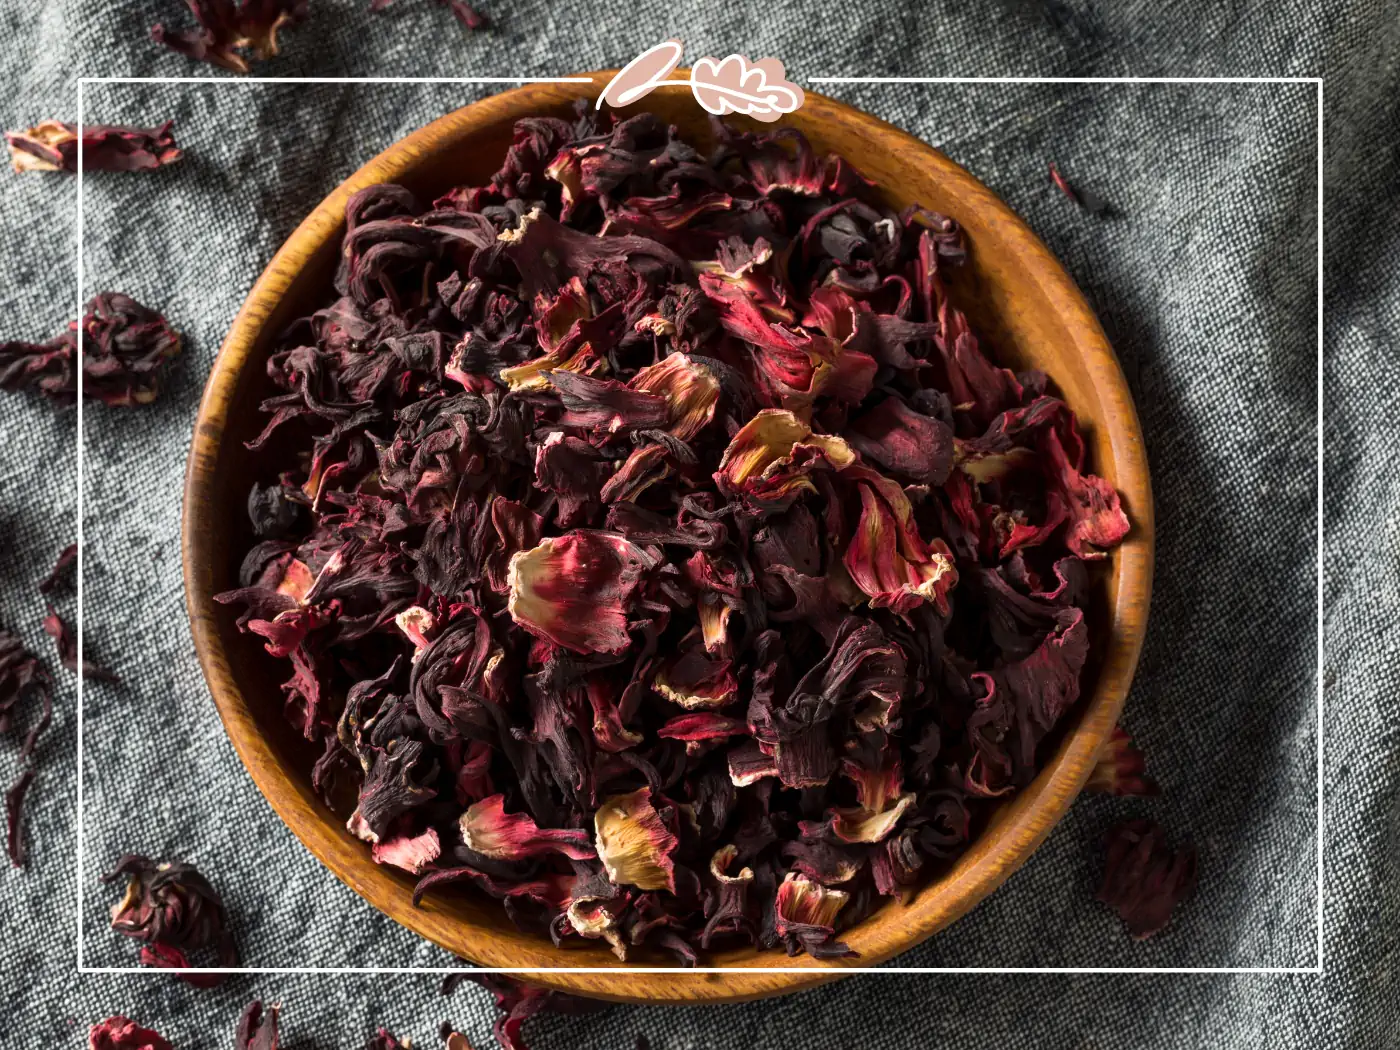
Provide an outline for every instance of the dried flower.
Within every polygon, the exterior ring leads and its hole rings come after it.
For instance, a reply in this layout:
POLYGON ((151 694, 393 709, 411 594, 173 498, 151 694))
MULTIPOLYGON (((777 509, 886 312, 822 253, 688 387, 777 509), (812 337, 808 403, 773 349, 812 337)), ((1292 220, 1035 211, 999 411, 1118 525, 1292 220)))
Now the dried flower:
POLYGON ((647 554, 620 535, 594 531, 577 530, 560 537, 547 539, 532 549, 515 554, 509 563, 509 612, 514 621, 543 638, 579 653, 616 653, 629 647, 628 605, 651 561, 647 554))
POLYGON ((680 441, 691 441, 712 421, 720 393, 720 383, 711 368, 680 353, 674 353, 655 364, 639 370, 629 384, 632 389, 663 396, 668 406, 667 430, 680 441))
POLYGON ((832 939, 838 914, 850 898, 844 891, 830 889, 798 872, 789 872, 778 889, 775 903, 776 933, 786 942, 789 954, 795 954, 799 945, 816 958, 855 956, 854 952, 832 939))
POLYGON ((787 509, 803 492, 815 492, 816 488, 810 476, 813 471, 826 468, 840 470, 850 465, 856 456, 840 437, 816 434, 791 411, 766 409, 759 412, 732 437, 714 477, 721 492, 742 498, 761 515, 787 509))
POLYGON ((906 612, 923 601, 931 602, 941 615, 949 615, 949 593, 959 581, 951 550, 941 538, 924 543, 913 521, 913 508, 901 487, 888 479, 873 477, 858 484, 862 511, 843 562, 853 581, 870 599, 871 608, 887 606, 896 612, 906 612))
MULTIPOLYGON (((103 293, 88 301, 83 320, 83 364, 84 396, 112 405, 127 406, 152 402, 158 393, 158 371, 165 362, 179 353, 183 341, 160 314, 119 293, 103 293)), ((66 332, 45 345, 16 342, 0 343, 0 388, 12 391, 30 386, 62 406, 73 403, 78 395, 75 362, 78 325, 72 322, 66 332)))
MULTIPOLYGON (((464 981, 472 981, 490 992, 494 999, 497 1010, 501 1012, 493 1027, 494 1035, 503 1050, 528 1050, 522 1035, 523 1022, 536 1014, 548 1012, 574 1014, 593 1012, 605 1006, 598 1000, 586 999, 530 985, 506 975, 464 971, 448 975, 442 982, 441 995, 451 995, 464 981)), ((459 1050, 450 1043, 449 1050, 459 1050)))
MULTIPOLYGON (((219 967, 237 966, 237 951, 230 933, 222 901, 208 881, 192 866, 178 862, 157 862, 138 855, 127 855, 120 858, 113 870, 100 878, 104 884, 125 876, 128 880, 124 898, 112 907, 112 930, 144 943, 141 958, 143 964, 175 968, 189 967, 187 952, 214 949, 219 967)), ((205 987, 222 982, 222 975, 189 975, 181 979, 205 987)))
POLYGON ((1167 924, 1176 905, 1194 890, 1197 871, 1196 850, 1188 844, 1173 850, 1168 846, 1165 829, 1151 820, 1135 819, 1116 825, 1105 837, 1106 854, 1103 882, 1095 898, 1114 909, 1123 920, 1132 936, 1140 941, 1160 932, 1167 924))
POLYGON ((242 1012, 235 1033, 235 1050, 279 1050, 279 1032, 278 1017, 280 1010, 279 1005, 271 1005, 264 1014, 263 1004, 256 1000, 249 1003, 242 1012))
MULTIPOLYGON (((27 650, 19 638, 0 628, 0 735, 7 734, 15 724, 16 712, 21 706, 36 698, 40 705, 39 716, 25 735, 19 754, 22 763, 32 759, 38 739, 51 723, 53 682, 48 672, 34 655, 27 650)), ((5 798, 7 835, 7 852, 13 866, 22 868, 27 860, 22 831, 22 809, 24 800, 36 774, 32 765, 24 768, 7 790, 5 798)))
POLYGON ((90 679, 112 682, 119 680, 115 674, 85 658, 79 663, 77 648, 77 641, 65 622, 52 606, 48 606, 47 613, 42 622, 44 630, 54 641, 62 664, 67 669, 90 679))
POLYGON ((77 543, 66 546, 61 552, 48 576, 40 583, 38 588, 41 594, 48 594, 59 586, 60 582, 66 578, 69 569, 76 564, 78 550, 77 543))
POLYGON ((172 1045, 157 1032, 143 1027, 123 1016, 117 1015, 108 1018, 92 1026, 88 1035, 88 1050, 173 1050, 172 1045))
POLYGON ((278 33, 285 27, 304 20, 309 6, 308 0, 185 0, 198 25, 197 29, 169 30, 162 23, 152 27, 151 35, 156 42, 198 61, 206 61, 235 73, 249 73, 249 58, 260 62, 278 54, 278 33), (249 52, 247 57, 239 52, 249 52))
POLYGON ((6 791, 5 799, 7 834, 7 851, 13 867, 25 867, 27 856, 22 835, 22 813, 23 801, 35 776, 34 768, 30 767, 25 769, 6 791))
POLYGON ((1094 215, 1104 215, 1111 214, 1112 208, 1106 201, 1090 191, 1070 184, 1059 171, 1053 161, 1049 166, 1050 175, 1053 183, 1063 194, 1080 207, 1094 215))
MULTIPOLYGON (((84 124, 82 138, 82 160, 86 170, 131 171, 154 169, 176 162, 182 155, 169 131, 174 122, 168 121, 157 128, 140 128, 84 124)), ((54 120, 46 120, 27 130, 5 132, 15 172, 52 171, 74 173, 78 170, 79 138, 76 126, 54 120)))
POLYGON ((412 1050, 412 1041, 401 1041, 386 1029, 380 1027, 374 1035, 368 1040, 365 1046, 365 1050, 412 1050))
POLYGON ((441 854, 441 843, 436 829, 429 828, 418 835, 403 835, 381 842, 374 843, 371 850, 372 859, 377 863, 395 866, 414 875, 422 874, 441 854))
POLYGON ((1121 796, 1151 796, 1159 793, 1159 786, 1146 774, 1144 756, 1121 725, 1116 725, 1086 784, 1086 790, 1121 796))

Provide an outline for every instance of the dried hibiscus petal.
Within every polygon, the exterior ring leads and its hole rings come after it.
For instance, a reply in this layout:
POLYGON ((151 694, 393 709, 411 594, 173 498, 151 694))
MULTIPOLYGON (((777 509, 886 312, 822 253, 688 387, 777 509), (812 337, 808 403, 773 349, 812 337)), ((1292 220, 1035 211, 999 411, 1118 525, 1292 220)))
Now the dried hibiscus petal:
POLYGON ((186 0, 199 29, 169 30, 162 23, 152 27, 151 34, 155 41, 198 61, 206 61, 236 73, 249 73, 249 57, 260 62, 279 54, 277 35, 285 27, 306 19, 309 0, 186 0))
MULTIPOLYGON (((104 884, 126 876, 128 880, 124 898, 112 907, 112 930, 144 943, 153 953, 142 952, 142 962, 165 966, 186 966, 185 952, 212 949, 220 967, 237 966, 238 956, 221 899, 210 883, 193 866, 177 862, 157 862, 138 855, 127 855, 119 859, 114 869, 100 878, 104 884)), ((214 984, 223 979, 218 975, 211 975, 214 984)))
POLYGON ((54 640, 62 665, 69 670, 91 679, 112 682, 118 681, 116 675, 85 658, 79 661, 77 649, 77 641, 67 624, 50 605, 43 620, 44 631, 54 640))
POLYGON ((509 568, 510 616, 521 626, 543 638, 579 653, 612 653, 624 650, 632 643, 628 631, 629 604, 652 560, 645 551, 618 534, 578 529, 561 537, 546 538, 536 547, 513 555, 509 568))
POLYGON ((153 1030, 145 1028, 123 1016, 117 1015, 108 1018, 92 1026, 88 1035, 88 1050, 173 1050, 172 1044, 158 1033, 153 1030))
POLYGON ((719 380, 708 366, 681 353, 673 353, 657 363, 639 370, 628 385, 635 390, 663 397, 667 406, 666 428, 681 441, 693 440, 713 419, 720 392, 719 380))
POLYGON ((914 525, 912 507, 900 486, 885 479, 872 479, 858 483, 862 510, 855 533, 845 553, 844 564, 855 584, 869 597, 872 608, 888 607, 897 612, 905 612, 922 602, 928 601, 944 616, 950 611, 948 594, 959 580, 951 552, 942 539, 936 538, 925 544, 914 525))
POLYGON ((649 789, 643 788, 629 794, 609 798, 600 805, 594 816, 597 852, 612 882, 618 885, 630 885, 645 890, 674 889, 674 863, 671 856, 679 841, 662 820, 651 802, 649 789))
POLYGON ((833 938, 837 916, 850 897, 846 892, 829 888, 797 872, 789 872, 778 889, 775 904, 776 934, 787 943, 789 954, 795 954, 799 945, 815 958, 850 957, 857 954, 833 938))
POLYGON ((1123 920, 1132 936, 1140 941, 1160 932, 1167 924, 1176 905, 1194 891, 1197 869, 1196 852, 1193 846, 1169 847, 1164 829, 1151 820, 1137 819, 1123 822, 1110 830, 1105 839, 1106 853, 1103 881, 1095 899, 1112 907, 1123 920))
POLYGON ((1131 738, 1121 726, 1116 725, 1098 760, 1086 784, 1086 790, 1121 796, 1148 796, 1158 794, 1160 789, 1146 772, 1143 753, 1135 746, 1131 738))
MULTIPOLYGON (((122 406, 149 403, 158 395, 159 369, 181 350, 182 339, 158 313, 119 293, 103 293, 88 301, 81 324, 83 335, 83 395, 88 398, 122 406)), ((59 404, 72 404, 77 397, 76 355, 79 325, 75 322, 58 338, 42 345, 19 342, 0 343, 0 389, 32 388, 59 404)))
MULTIPOLYGON (((174 123, 169 121, 159 127, 143 128, 84 124, 82 138, 82 161, 86 170, 130 171, 154 169, 178 161, 182 155, 169 131, 174 123)), ((46 120, 28 130, 5 132, 15 172, 56 171, 73 173, 78 170, 79 137, 76 126, 54 120, 46 120)))
POLYGON ((474 852, 494 859, 515 861, 556 852, 577 860, 591 859, 595 854, 587 832, 580 829, 540 829, 529 816, 522 814, 506 814, 504 810, 504 796, 498 794, 474 804, 463 813, 459 823, 463 843, 474 852))
POLYGON ((441 995, 449 995, 464 981, 475 982, 492 994, 499 1015, 493 1026, 493 1032, 503 1050, 529 1050, 521 1037, 524 1020, 542 1012, 576 1014, 594 1011, 603 1007, 600 1002, 530 985, 505 975, 467 972, 449 974, 442 982, 441 995))
POLYGON ((758 513, 772 513, 786 509, 804 492, 816 491, 809 476, 813 470, 827 468, 841 470, 854 461, 854 454, 844 440, 838 437, 818 434, 791 412, 778 409, 766 409, 759 412, 732 437, 715 474, 715 480, 721 492, 741 498, 758 513))
POLYGON ((279 1005, 273 1005, 264 1010, 262 1002, 256 1000, 249 1003, 244 1009, 237 1024, 235 1034, 235 1050, 279 1050, 279 1030, 278 1017, 280 1010, 279 1005))

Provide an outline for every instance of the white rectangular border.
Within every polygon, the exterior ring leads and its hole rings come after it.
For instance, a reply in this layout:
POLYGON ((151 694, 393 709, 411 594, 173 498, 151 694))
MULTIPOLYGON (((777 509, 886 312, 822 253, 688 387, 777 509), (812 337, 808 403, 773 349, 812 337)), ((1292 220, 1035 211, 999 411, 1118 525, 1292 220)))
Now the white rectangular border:
MULTIPOLYGON (((1324 691, 1323 444, 1324 312, 1323 240, 1324 178, 1323 79, 1310 77, 926 77, 809 77, 811 84, 1225 84, 1312 83, 1317 89, 1317 455, 1316 486, 1317 503, 1316 630, 1317 675, 1317 964, 1312 967, 865 967, 833 966, 828 970, 796 967, 495 967, 471 967, 478 972, 512 974, 553 973, 648 973, 683 974, 741 973, 930 974, 1323 974, 1325 894, 1324 738, 1323 733, 1324 691)), ((474 78, 426 77, 352 78, 348 77, 228 78, 198 77, 79 77, 77 107, 77 317, 81 319, 85 305, 83 255, 83 163, 84 89, 87 84, 173 83, 178 84, 445 84, 593 83, 588 77, 496 77, 474 78)), ((83 962, 83 915, 85 878, 83 856, 83 675, 77 675, 76 952, 78 974, 140 974, 169 976, 170 971, 145 967, 89 967, 83 962)), ((83 654, 83 370, 81 366, 83 331, 80 323, 77 334, 77 469, 76 649, 79 664, 83 654)), ((460 974, 464 967, 309 967, 192 967, 182 972, 193 974, 460 974)))

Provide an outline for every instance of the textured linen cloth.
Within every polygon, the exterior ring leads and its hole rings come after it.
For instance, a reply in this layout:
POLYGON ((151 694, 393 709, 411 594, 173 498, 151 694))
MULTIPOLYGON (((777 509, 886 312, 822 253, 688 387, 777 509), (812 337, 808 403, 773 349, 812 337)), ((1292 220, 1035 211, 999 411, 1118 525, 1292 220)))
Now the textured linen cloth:
MULTIPOLYGON (((256 68, 257 76, 552 76, 621 63, 668 35, 684 39, 688 55, 778 55, 793 78, 901 125, 965 165, 1029 221, 1086 291, 1127 371, 1146 432, 1158 513, 1158 564, 1149 637, 1124 719, 1165 791, 1157 800, 1082 799, 1020 873, 968 916, 893 965, 953 967, 1311 967, 1317 964, 1318 91, 1314 84, 811 85, 810 76, 1326 76, 1326 225, 1326 974, 875 975, 853 977, 803 995, 731 1007, 629 1008, 528 1022, 533 1047, 626 1048, 643 1032, 654 1047, 895 1048, 1400 1047, 1400 736, 1395 729, 1400 487, 1391 468, 1400 302, 1400 225, 1395 134, 1400 125, 1400 26, 1380 0, 1328 5, 1186 2, 1170 17, 1155 4, 1072 0, 851 4, 812 10, 793 3, 488 4, 498 28, 468 36, 438 4, 405 0, 374 16, 363 0, 313 0, 310 21, 283 34, 283 55, 256 68), (1116 819, 1151 815, 1200 848, 1201 888, 1159 938, 1136 944, 1092 897, 1099 871, 1098 838, 1116 819), (1048 183, 1047 161, 1115 205, 1109 221, 1080 212, 1048 183)), ((379 1024, 428 1048, 448 1017, 479 1047, 491 1045, 489 999, 471 984, 443 1001, 436 976, 285 974, 231 977, 218 991, 193 991, 162 974, 76 975, 78 938, 88 966, 132 966, 136 948, 105 929, 115 891, 94 878, 127 850, 193 860, 222 888, 247 965, 265 967, 445 966, 450 958, 382 916, 322 868, 269 810, 224 736, 189 641, 178 555, 183 466, 202 382, 236 309, 270 256, 310 208, 361 163, 405 134, 497 86, 249 84, 153 45, 147 27, 188 18, 175 0, 11 0, 0 14, 0 119, 7 128, 76 117, 76 76, 222 76, 220 84, 91 85, 84 96, 87 121, 150 124, 172 118, 186 159, 168 170, 85 179, 83 295, 120 289, 163 311, 189 339, 158 403, 136 410, 84 410, 85 644, 123 680, 85 689, 82 829, 78 828, 75 684, 58 668, 58 709, 28 806, 29 869, 0 875, 7 1039, 78 1048, 89 1023, 119 1012, 160 1030, 181 1049, 229 1047, 237 1011, 252 997, 283 1003, 284 1043, 296 1047, 359 1047, 379 1024), (80 936, 74 871, 80 850, 86 870, 80 936)), ((0 397, 0 619, 49 657, 35 584, 76 531, 76 418, 32 397, 0 397)), ((0 338, 48 339, 77 311, 75 179, 4 173, 0 222, 0 338)), ((17 772, 17 742, 0 740, 0 778, 17 772)))

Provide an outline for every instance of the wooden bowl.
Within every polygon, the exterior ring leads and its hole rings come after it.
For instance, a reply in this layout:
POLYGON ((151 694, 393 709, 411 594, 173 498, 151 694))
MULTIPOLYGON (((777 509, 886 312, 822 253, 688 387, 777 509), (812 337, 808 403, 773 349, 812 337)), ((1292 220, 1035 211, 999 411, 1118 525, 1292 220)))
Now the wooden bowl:
MULTIPOLYGON (((577 97, 595 98, 612 75, 593 73, 593 84, 534 84, 501 93, 451 113, 386 149, 339 186, 294 232, 263 273, 233 323, 207 383, 189 455, 183 522, 183 563, 194 642, 225 728, 255 782, 291 830, 339 878, 388 916, 464 959, 496 967, 597 967, 589 972, 539 974, 532 982, 619 1002, 732 1002, 795 991, 892 958, 950 924, 989 894, 1029 857, 1081 790, 1123 706, 1144 636, 1152 570, 1153 512, 1143 438, 1125 379, 1100 326, 1073 282, 1037 237, 1000 200, 962 168, 905 132, 836 101, 809 92, 804 107, 783 122, 804 132, 818 152, 836 151, 853 161, 897 207, 917 202, 958 219, 972 246, 970 272, 953 291, 996 361, 1015 368, 1042 367, 1078 415, 1094 469, 1117 487, 1134 528, 1098 578, 1090 612, 1093 637, 1083 696, 1051 743, 1055 752, 1030 786, 999 807, 967 851, 907 904, 891 903, 841 937, 861 955, 850 962, 789 958, 780 951, 733 950, 712 955, 709 963, 734 969, 720 974, 614 973, 620 964, 600 943, 567 950, 515 930, 496 902, 467 893, 430 895, 419 909, 411 905, 412 878, 372 862, 368 850, 311 791, 308 769, 316 756, 282 716, 279 684, 286 667, 263 652, 258 638, 237 632, 234 613, 210 599, 233 584, 241 555, 253 543, 243 506, 250 484, 266 472, 242 444, 263 426, 257 404, 269 391, 263 364, 278 332, 325 301, 336 262, 346 200, 355 191, 378 182, 401 182, 425 200, 458 183, 481 183, 498 166, 518 117, 568 114, 577 97), (795 973, 751 972, 776 965, 797 968, 795 973)), ((639 103, 680 127, 693 142, 709 142, 708 120, 687 92, 665 88, 639 103)), ((631 965, 665 965, 666 959, 644 957, 631 965)))

